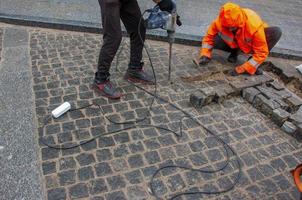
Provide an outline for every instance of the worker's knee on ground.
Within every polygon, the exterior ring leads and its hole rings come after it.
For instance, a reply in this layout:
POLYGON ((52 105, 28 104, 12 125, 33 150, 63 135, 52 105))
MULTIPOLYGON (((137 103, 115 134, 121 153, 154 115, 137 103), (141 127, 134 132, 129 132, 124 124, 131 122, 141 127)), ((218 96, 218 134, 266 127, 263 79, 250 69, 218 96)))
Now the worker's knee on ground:
POLYGON ((280 27, 276 27, 276 37, 278 41, 279 41, 282 35, 282 31, 280 27))
POLYGON ((269 28, 271 32, 271 33, 277 42, 281 37, 282 35, 282 31, 281 28, 277 26, 272 26, 274 27, 269 27, 269 28))
POLYGON ((282 31, 280 27, 276 26, 272 27, 270 27, 271 30, 276 41, 276 42, 279 41, 282 35, 282 31))

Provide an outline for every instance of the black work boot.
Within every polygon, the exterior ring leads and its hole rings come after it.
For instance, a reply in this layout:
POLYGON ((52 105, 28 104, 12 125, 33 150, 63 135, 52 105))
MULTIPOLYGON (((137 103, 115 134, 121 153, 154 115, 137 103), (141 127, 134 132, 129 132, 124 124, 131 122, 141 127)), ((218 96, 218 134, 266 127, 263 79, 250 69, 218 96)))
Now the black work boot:
POLYGON ((255 73, 257 75, 263 75, 263 70, 259 68, 258 67, 255 73))
POLYGON ((104 96, 111 99, 120 99, 122 95, 123 94, 118 91, 117 91, 116 87, 110 82, 109 77, 107 80, 103 81, 99 79, 97 74, 96 72, 96 76, 94 82, 95 85, 103 96, 104 96))
POLYGON ((236 63, 237 62, 238 54, 237 52, 232 52, 227 59, 228 61, 228 62, 232 63, 236 63))
POLYGON ((131 66, 129 63, 129 66, 125 75, 125 79, 131 82, 136 83, 140 83, 153 85, 154 84, 154 80, 153 80, 152 76, 148 75, 143 69, 143 64, 145 63, 141 63, 140 66, 131 66))

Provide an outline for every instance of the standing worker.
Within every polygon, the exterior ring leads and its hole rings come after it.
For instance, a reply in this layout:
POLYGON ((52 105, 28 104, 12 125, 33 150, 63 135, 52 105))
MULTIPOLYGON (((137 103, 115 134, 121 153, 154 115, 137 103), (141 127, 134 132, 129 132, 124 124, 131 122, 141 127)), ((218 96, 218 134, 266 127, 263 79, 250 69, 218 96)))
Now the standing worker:
POLYGON ((267 58, 270 50, 272 49, 279 40, 282 34, 280 27, 269 27, 252 9, 242 8, 238 5, 233 3, 226 3, 221 8, 219 15, 210 26, 205 37, 203 38, 202 45, 200 52, 200 57, 198 61, 200 65, 204 65, 210 62, 213 48, 230 52, 228 59, 229 62, 236 63, 239 50, 246 54, 253 54, 245 63, 240 66, 238 66, 232 71, 231 75, 237 75, 245 73, 252 75, 257 74, 262 74, 262 70, 258 68, 267 58))
MULTIPOLYGON (((110 74, 109 72, 111 64, 122 40, 122 34, 120 20, 121 19, 130 37, 130 62, 125 77, 128 80, 134 82, 139 82, 147 84, 154 84, 153 78, 145 72, 143 71, 142 52, 145 38, 146 30, 143 24, 139 27, 139 22, 142 16, 137 0, 98 0, 101 8, 101 12, 103 29, 103 44, 101 48, 98 63, 98 69, 95 75, 95 79, 94 81, 97 87, 104 96, 114 99, 119 99, 122 95, 110 81, 110 74), (138 30, 140 30, 140 36, 138 31, 138 30)), ((158 4, 161 10, 171 12, 173 8, 172 0, 152 0, 158 4)))

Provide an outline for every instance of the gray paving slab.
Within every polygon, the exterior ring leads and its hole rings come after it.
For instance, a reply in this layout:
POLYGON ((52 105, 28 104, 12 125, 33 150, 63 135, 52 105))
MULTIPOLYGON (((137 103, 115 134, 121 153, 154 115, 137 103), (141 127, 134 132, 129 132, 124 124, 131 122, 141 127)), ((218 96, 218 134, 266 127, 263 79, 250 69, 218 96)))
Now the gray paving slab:
MULTIPOLYGON (((80 0, 75 0, 71 1, 67 0, 55 0, 51 1, 45 0, 38 1, 34 0, 20 1, 22 0, 5 0, 0 2, 0 14, 17 15, 24 18, 31 17, 42 20, 47 20, 50 22, 58 22, 55 20, 64 20, 75 21, 80 25, 95 26, 100 27, 101 17, 99 7, 97 0, 88 0, 84 1, 80 0)), ((302 47, 301 43, 302 39, 302 29, 296 28, 302 26, 302 16, 301 12, 302 6, 302 1, 298 0, 292 0, 280 1, 268 0, 264 1, 258 0, 253 1, 241 0, 234 0, 234 2, 238 3, 242 6, 251 8, 257 11, 266 22, 273 26, 280 26, 283 31, 283 35, 280 41, 277 45, 278 48, 302 51, 302 47)), ((219 8, 226 0, 213 1, 199 0, 176 0, 179 8, 179 12, 182 18, 183 26, 177 31, 183 35, 180 37, 191 37, 195 40, 199 40, 206 30, 211 21, 217 16, 219 8)), ((138 0, 142 10, 152 7, 155 4, 150 0, 138 0)), ((67 21, 66 21, 62 23, 72 23, 67 21)))
POLYGON ((4 28, 2 55, 3 60, 0 64, 0 95, 1 99, 0 122, 0 176, 2 181, 0 181, 0 191, 1 199, 43 199, 39 160, 37 148, 37 128, 34 119, 33 97, 31 72, 29 63, 30 59, 29 55, 28 34, 26 30, 21 28, 4 28))
POLYGON ((11 47, 20 46, 28 44, 28 34, 26 30, 24 29, 6 28, 5 31, 3 42, 3 46, 6 47, 11 47))

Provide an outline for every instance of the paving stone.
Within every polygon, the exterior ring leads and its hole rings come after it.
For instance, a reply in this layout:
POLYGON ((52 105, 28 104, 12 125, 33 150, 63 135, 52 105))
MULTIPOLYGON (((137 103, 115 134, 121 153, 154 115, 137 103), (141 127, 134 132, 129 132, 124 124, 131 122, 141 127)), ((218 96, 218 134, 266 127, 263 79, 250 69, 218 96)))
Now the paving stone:
POLYGON ((95 164, 95 169, 97 176, 103 176, 112 174, 112 170, 108 163, 100 163, 96 165, 95 164))
POLYGON ((256 96, 253 102, 253 106, 256 108, 260 109, 263 103, 264 102, 269 100, 264 96, 265 95, 260 94, 256 96))
POLYGON ((111 136, 109 137, 101 137, 99 140, 99 147, 105 147, 114 146, 115 144, 115 143, 112 137, 111 136))
POLYGON ((120 189, 125 187, 126 185, 125 179, 121 176, 120 175, 118 176, 112 176, 107 178, 107 182, 109 186, 111 189, 112 190, 120 189))
POLYGON ((65 132, 61 133, 57 135, 59 143, 71 142, 73 140, 72 133, 70 132, 65 132))
POLYGON ((78 176, 79 180, 84 181, 91 179, 95 178, 94 177, 94 173, 93 170, 91 166, 87 167, 84 167, 78 170, 78 176))
POLYGON ((141 141, 137 141, 139 142, 132 143, 128 145, 129 149, 130 149, 131 153, 135 153, 142 152, 144 151, 144 147, 141 141))
POLYGON ((271 161, 271 166, 278 171, 281 171, 286 169, 286 165, 283 160, 282 160, 279 158, 276 159, 271 161))
POLYGON ((289 104, 291 108, 291 113, 293 113, 297 111, 300 107, 302 104, 302 99, 296 95, 292 94, 292 96, 286 99, 285 98, 285 102, 289 104))
POLYGON ((127 187, 127 195, 128 199, 134 200, 138 200, 147 199, 148 197, 148 195, 144 188, 140 186, 135 186, 137 185, 133 186, 127 187))
POLYGON ((60 132, 61 128, 60 130, 60 125, 58 124, 54 124, 56 125, 47 125, 46 128, 46 133, 47 135, 54 134, 58 134, 56 133, 60 132))
POLYGON ((278 109, 273 110, 272 116, 272 120, 279 126, 280 126, 280 128, 289 117, 290 115, 291 114, 281 108, 276 108, 278 109))
POLYGON ((184 156, 189 155, 191 153, 189 145, 185 144, 179 144, 174 147, 175 149, 176 154, 181 157, 184 156))
POLYGON ((128 182, 132 184, 137 184, 142 182, 143 181, 143 177, 141 171, 139 170, 136 170, 129 172, 125 174, 125 176, 128 182))
POLYGON ((208 163, 207 159, 204 155, 200 153, 195 153, 197 154, 193 154, 188 157, 191 159, 191 160, 193 164, 193 165, 198 166, 200 166, 208 163))
POLYGON ((89 196, 88 189, 87 185, 83 183, 78 183, 80 184, 77 184, 73 186, 69 189, 69 193, 72 199, 73 198, 82 198, 87 197, 89 196))
POLYGON ((55 175, 51 176, 45 176, 45 185, 47 189, 51 189, 59 187, 59 181, 57 176, 55 175))
POLYGON ((145 177, 150 177, 156 172, 157 168, 158 167, 152 166, 148 167, 146 167, 142 169, 143 173, 145 177))
POLYGON ((280 99, 280 95, 278 95, 278 91, 271 87, 267 87, 264 83, 263 85, 257 86, 256 87, 261 93, 263 95, 267 98, 270 99, 280 99))
POLYGON ((152 182, 152 186, 154 190, 154 193, 158 195, 158 196, 162 196, 166 194, 168 190, 167 189, 166 185, 160 180, 156 180, 152 182))
POLYGON ((79 155, 76 157, 76 159, 79 163, 82 167, 83 166, 91 164, 95 162, 95 159, 93 155, 91 154, 83 153, 79 155))
POLYGON ((116 191, 116 192, 109 193, 104 196, 106 196, 106 200, 127 200, 126 196, 125 196, 124 192, 120 191, 116 191))
POLYGON ((114 171, 117 172, 122 171, 128 169, 128 166, 127 161, 121 158, 119 159, 113 160, 111 163, 111 165, 114 171))
POLYGON ((127 132, 124 132, 114 135, 114 138, 117 144, 125 143, 129 142, 130 139, 128 134, 127 132))
POLYGON ((59 155, 59 151, 57 149, 43 148, 42 151, 42 160, 45 160, 57 158, 59 155))
POLYGON ((205 146, 204 145, 201 141, 197 141, 193 142, 189 144, 192 151, 194 152, 198 152, 204 150, 205 146))
POLYGON ((298 113, 296 113, 291 115, 290 114, 289 120, 294 123, 297 127, 299 124, 302 124, 302 114, 298 113))
POLYGON ((268 179, 269 180, 265 180, 259 183, 262 187, 262 190, 266 192, 267 194, 271 195, 275 194, 275 193, 278 189, 277 187, 272 180, 268 179))
POLYGON ((273 88, 278 91, 284 90, 284 86, 282 85, 281 84, 281 83, 276 80, 273 81, 268 83, 268 86, 273 88))
POLYGON ((252 154, 246 153, 248 154, 245 154, 239 157, 243 160, 243 161, 245 165, 250 166, 252 166, 258 163, 258 161, 252 154))
POLYGON ((43 174, 45 175, 50 174, 56 172, 56 163, 54 162, 44 162, 43 164, 42 162, 42 166, 43 174))
POLYGON ((213 88, 207 88, 199 91, 197 91, 190 95, 190 104, 195 107, 197 108, 201 108, 203 106, 207 105, 213 101, 215 96, 215 92, 213 88))
POLYGON ((275 174, 275 170, 269 165, 261 165, 257 168, 259 168, 259 170, 264 177, 270 177, 274 175, 275 174))
POLYGON ((133 155, 128 158, 128 162, 131 168, 134 168, 141 167, 145 164, 144 163, 142 156, 139 154, 135 154, 137 155, 133 155))
POLYGON ((47 199, 52 200, 59 200, 66 199, 66 192, 64 188, 54 188, 56 189, 52 189, 48 191, 47 192, 47 199))
POLYGON ((122 157, 128 155, 129 152, 128 149, 127 145, 123 144, 121 145, 120 145, 115 148, 114 148, 113 152, 114 150, 114 157, 122 157))
POLYGON ((156 149, 160 147, 160 144, 156 138, 150 138, 152 139, 145 140, 144 143, 147 149, 152 150, 156 149))
POLYGON ((248 170, 247 171, 247 172, 249 176, 252 181, 259 181, 263 179, 264 179, 264 177, 257 168, 252 168, 248 170))
POLYGON ((96 155, 97 160, 100 162, 106 161, 107 160, 111 160, 112 158, 113 157, 110 149, 100 149, 102 150, 97 150, 96 155))
POLYGON ((169 189, 173 192, 178 191, 184 188, 185 187, 185 183, 182 178, 179 174, 175 174, 177 175, 174 175, 168 178, 167 185, 169 189))
POLYGON ((260 85, 264 83, 271 82, 273 81, 273 79, 267 75, 263 74, 264 75, 252 76, 246 76, 243 78, 244 77, 239 77, 234 80, 230 81, 230 85, 236 89, 236 90, 240 91, 246 88, 250 88, 251 87, 260 85))
POLYGON ((97 142, 98 141, 95 140, 91 141, 85 144, 82 144, 81 147, 84 151, 90 151, 97 148, 97 142))
POLYGON ((149 165, 150 164, 154 164, 160 162, 161 160, 157 151, 150 151, 145 153, 144 154, 145 158, 149 165))
POLYGON ((295 132, 297 129, 297 127, 292 123, 288 121, 284 122, 284 123, 281 128, 281 129, 287 133, 291 134, 295 133, 295 132))
POLYGON ((223 159, 223 156, 218 149, 212 149, 208 151, 207 150, 206 154, 208 158, 211 162, 217 161, 223 159))
POLYGON ((250 103, 253 104, 254 100, 257 95, 261 93, 260 91, 253 87, 251 87, 244 89, 242 92, 242 97, 250 103))
POLYGON ((88 186, 89 190, 89 193, 93 195, 98 194, 103 194, 103 193, 108 191, 108 188, 104 179, 98 179, 90 181, 88 186))
POLYGON ((75 170, 70 170, 68 171, 61 172, 57 175, 59 176, 60 184, 61 186, 68 185, 75 183, 76 179, 76 177, 75 170))

